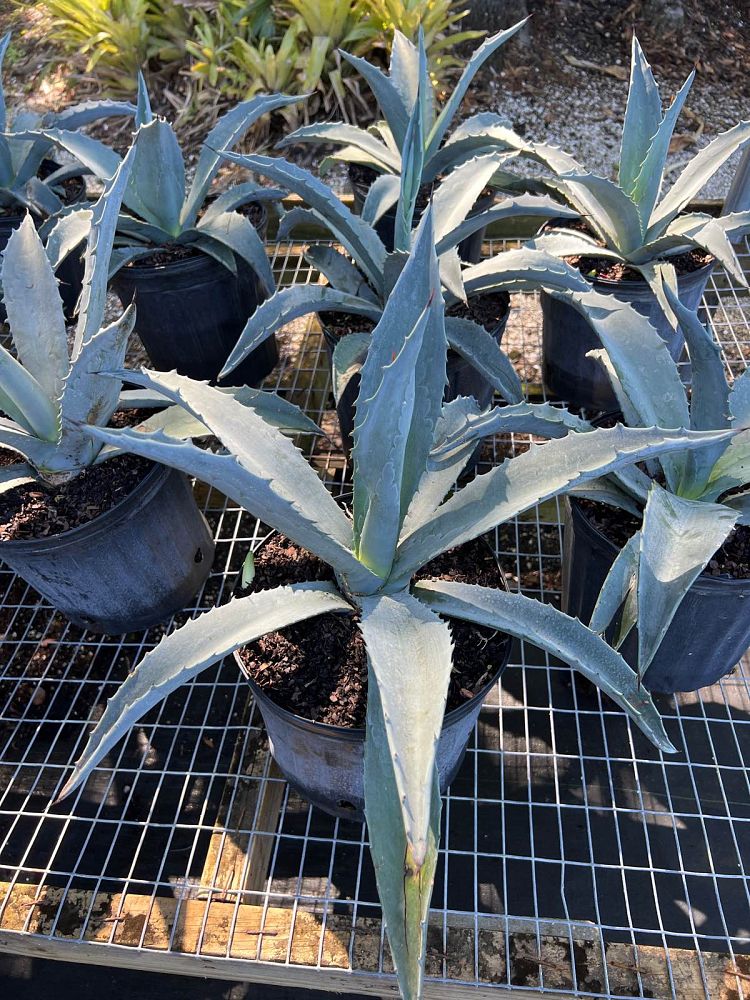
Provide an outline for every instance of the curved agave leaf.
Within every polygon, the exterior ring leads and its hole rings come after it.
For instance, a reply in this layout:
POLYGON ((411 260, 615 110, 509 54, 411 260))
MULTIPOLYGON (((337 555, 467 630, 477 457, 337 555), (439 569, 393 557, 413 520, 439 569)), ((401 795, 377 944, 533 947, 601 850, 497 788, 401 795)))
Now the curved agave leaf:
POLYGON ((254 182, 245 182, 227 189, 208 203, 200 218, 199 227, 204 224, 220 216, 225 212, 231 212, 249 203, 281 202, 287 194, 283 189, 263 186, 254 182))
MULTIPOLYGON (((352 455, 354 466, 354 545, 358 559, 383 580, 387 577, 393 563, 401 522, 402 491, 408 440, 412 427, 416 402, 415 370, 430 315, 426 306, 406 338, 403 333, 405 324, 395 324, 387 308, 371 339, 371 349, 365 355, 355 416, 352 455), (387 337, 388 351, 380 349, 387 337), (394 332, 399 340, 394 344, 394 332)), ((389 301, 396 303, 396 295, 389 301)))
MULTIPOLYGON (((59 413, 57 405, 49 398, 39 383, 29 371, 15 359, 7 349, 0 345, 0 398, 9 400, 13 409, 22 413, 24 423, 33 429, 33 433, 44 442, 56 442, 59 432, 59 413)), ((26 456, 36 463, 31 455, 24 452, 26 456)))
POLYGON ((618 653, 576 619, 571 618, 550 605, 519 595, 477 586, 443 581, 429 581, 415 585, 414 594, 437 612, 496 628, 536 645, 573 666, 619 704, 661 751, 668 753, 675 752, 649 693, 637 683, 635 673, 618 653))
POLYGON ((330 583, 314 582, 282 587, 235 599, 189 621, 180 629, 164 637, 154 649, 150 650, 109 701, 70 777, 59 794, 57 801, 63 799, 81 784, 106 754, 144 714, 193 677, 235 650, 270 632, 321 614, 352 609, 330 583))
POLYGON ((333 288, 341 292, 360 297, 378 306, 378 301, 376 296, 357 267, 342 253, 330 246, 323 244, 312 244, 303 254, 304 258, 325 277, 333 288))
POLYGON ((593 237, 585 233, 563 228, 548 231, 525 244, 528 248, 541 250, 560 257, 577 255, 588 256, 597 256, 617 260, 621 260, 621 255, 616 251, 603 246, 593 237))
POLYGON ((237 261, 234 253, 228 246, 206 233, 200 233, 195 230, 185 232, 186 242, 193 244, 204 253, 213 258, 224 267, 234 276, 237 272, 237 261))
POLYGON ((359 332, 350 334, 341 338, 337 343, 334 349, 331 362, 332 374, 332 392, 338 404, 347 386, 353 377, 361 371, 371 340, 371 334, 359 332))
POLYGON ((384 173, 375 179, 368 190, 361 214, 363 220, 373 225, 398 202, 401 189, 400 171, 399 174, 384 173))
POLYGON ((361 628, 368 654, 368 692, 364 774, 365 806, 371 853, 388 936, 404 1000, 417 1000, 421 995, 429 906, 435 871, 440 833, 440 791, 434 751, 440 734, 452 664, 452 641, 448 625, 422 603, 407 593, 363 599, 361 628))
POLYGON ((695 75, 693 70, 669 107, 654 136, 640 170, 631 190, 627 192, 638 207, 644 226, 647 227, 661 190, 669 147, 676 123, 692 85, 695 75))
POLYGON ((46 184, 37 178, 33 176, 26 185, 26 198, 28 205, 41 217, 56 215, 63 207, 63 203, 56 193, 46 184))
POLYGON ((750 140, 750 121, 742 122, 720 135, 697 153, 685 168, 657 207, 652 215, 646 235, 646 240, 651 241, 661 236, 672 221, 701 189, 727 159, 737 150, 743 148, 750 140))
POLYGON ((224 153, 222 157, 247 169, 257 171, 277 183, 282 184, 301 197, 314 209, 323 215, 330 230, 361 267, 375 288, 381 288, 382 273, 386 252, 384 247, 374 230, 359 217, 350 212, 330 188, 321 182, 309 172, 295 165, 279 159, 255 155, 243 155, 224 153))
POLYGON ((737 524, 746 526, 750 525, 750 491, 746 491, 741 493, 730 495, 721 504, 738 512, 737 524))
POLYGON ((483 42, 474 52, 468 61, 458 82, 437 118, 427 138, 425 161, 429 162, 437 152, 450 125, 474 77, 485 61, 493 55, 495 51, 524 27, 529 18, 524 18, 509 28, 497 33, 483 42))
MULTIPOLYGON (((547 196, 540 196, 524 194, 517 197, 505 199, 482 212, 465 219, 438 241, 437 250, 439 255, 449 248, 455 246, 478 230, 497 222, 515 218, 578 218, 578 213, 547 196)), ((557 256, 563 256, 556 245, 541 244, 541 240, 526 242, 526 248, 544 249, 557 256)), ((603 248, 597 246, 598 256, 607 256, 609 252, 602 253, 603 248)), ((582 252, 576 249, 564 253, 577 253, 582 252)), ((451 177, 460 172, 457 169, 451 177)))
POLYGON ((86 101, 78 103, 59 112, 46 112, 42 119, 42 125, 45 129, 52 128, 59 128, 69 130, 75 130, 104 118, 121 116, 126 117, 133 117, 137 109, 132 103, 123 101, 105 100, 98 101, 86 101))
POLYGON ((377 326, 363 367, 355 417, 353 457, 354 467, 354 541, 363 562, 385 576, 390 569, 400 526, 426 465, 434 438, 435 426, 441 411, 446 378, 447 347, 439 273, 435 254, 431 211, 427 211, 419 225, 414 245, 377 326))
POLYGON ((590 290, 591 286, 579 271, 552 254, 545 251, 524 248, 503 251, 477 264, 466 268, 463 276, 465 289, 469 298, 489 292, 502 290, 515 291, 531 291, 542 287, 548 290, 565 290, 583 292, 590 290))
POLYGON ((255 273, 267 295, 271 295, 276 288, 270 262, 264 244, 255 228, 247 217, 237 212, 224 212, 222 215, 212 217, 209 221, 202 220, 195 231, 221 243, 247 263, 255 273))
POLYGON ((126 204, 137 205, 138 214, 146 221, 161 228, 173 239, 179 235, 182 229, 180 218, 186 195, 185 163, 177 138, 171 126, 164 119, 157 118, 140 127, 137 136, 137 153, 131 174, 125 199, 126 204))
MULTIPOLYGON (((715 257, 739 285, 747 286, 743 268, 732 245, 730 234, 723 224, 723 220, 711 218, 694 223, 690 216, 679 218, 667 228, 665 234, 655 241, 646 244, 636 256, 635 263, 682 250, 696 247, 709 252, 715 257)), ((750 227, 750 222, 733 230, 740 235, 750 227)))
POLYGON ((497 391, 509 402, 519 402, 523 397, 523 389, 519 378, 509 359, 486 329, 469 319, 457 317, 445 317, 445 331, 450 347, 486 378, 497 391))
POLYGON ((625 601, 637 586, 638 567, 641 538, 641 531, 636 531, 622 548, 615 559, 605 580, 593 610, 589 624, 591 631, 603 636, 625 601))
POLYGON ((62 383, 68 372, 69 361, 65 321, 57 281, 31 217, 27 215, 19 227, 12 232, 3 254, 2 275, 3 297, 11 333, 18 358, 50 401, 57 401, 62 383))
POLYGON ((690 587, 731 532, 739 514, 723 505, 684 499, 662 489, 657 483, 653 483, 643 517, 639 557, 637 598, 638 616, 638 669, 641 677, 651 664, 682 600, 690 587))
POLYGON ((248 321, 218 378, 226 377, 255 348, 282 326, 297 318, 321 310, 342 312, 365 316, 376 321, 380 320, 381 310, 379 306, 366 299, 338 291, 328 286, 314 285, 297 285, 281 289, 258 306, 248 321))
POLYGON ((150 256, 153 252, 153 247, 135 246, 123 247, 113 249, 110 255, 108 274, 110 280, 120 269, 133 261, 143 257, 150 256))
POLYGON ((84 272, 72 355, 74 361, 84 343, 93 337, 102 326, 105 311, 109 274, 109 261, 116 233, 122 200, 128 188, 132 172, 138 153, 139 132, 130 148, 112 176, 105 182, 103 192, 91 208, 91 221, 84 258, 84 272))
POLYGON ((230 454, 223 455, 207 452, 187 442, 177 442, 159 433, 146 434, 128 429, 84 428, 95 439, 185 471, 216 487, 244 507, 319 556, 349 578, 352 588, 365 593, 371 592, 379 582, 352 554, 352 524, 330 495, 312 468, 292 442, 266 423, 261 417, 226 394, 207 385, 173 373, 144 372, 130 373, 129 380, 140 386, 160 392, 169 400, 184 407, 216 436, 230 454))
POLYGON ((382 169, 396 174, 400 172, 401 166, 400 157, 392 152, 386 145, 365 129, 342 123, 324 123, 303 126, 280 140, 276 145, 276 149, 283 149, 301 143, 323 144, 341 143, 360 150, 366 154, 368 162, 379 165, 382 169))
MULTIPOLYGON (((431 452, 429 460, 410 503, 401 530, 400 539, 404 538, 429 520, 456 482, 474 449, 474 442, 466 445, 459 440, 446 459, 436 455, 436 448, 431 452)), ((442 442, 455 437, 471 418, 480 416, 479 403, 472 397, 459 397, 443 405, 435 430, 435 442, 438 447, 442 442)))
POLYGON ((390 82, 397 90, 407 114, 410 114, 418 95, 420 74, 419 65, 419 53, 416 46, 398 29, 394 28, 389 69, 390 82))
POLYGON ((744 430, 732 439, 716 462, 710 473, 708 484, 700 499, 708 501, 714 501, 727 491, 745 487, 750 480, 750 431, 744 430))
MULTIPOLYGON (((424 160, 424 109, 422 97, 422 83, 412 111, 404 140, 400 165, 400 190, 396 208, 396 217, 394 231, 394 251, 408 251, 411 243, 411 236, 417 199, 421 185, 424 160)), ((424 57, 423 44, 420 53, 420 63, 424 57)), ((426 85, 431 88, 429 80, 426 85)))
POLYGON ((93 214, 89 208, 80 208, 64 215, 56 221, 47 238, 46 245, 46 253, 54 272, 70 253, 88 238, 93 214))
POLYGON ((523 401, 514 405, 492 408, 482 413, 471 415, 451 434, 440 439, 436 437, 435 445, 431 454, 436 460, 450 453, 458 446, 476 442, 487 436, 498 434, 520 433, 537 435, 546 438, 563 438, 572 430, 583 432, 595 430, 592 424, 565 409, 547 403, 535 404, 523 401))
POLYGON ((606 243, 608 247, 625 257, 632 251, 638 249, 643 242, 647 223, 642 220, 637 204, 616 184, 606 178, 586 173, 564 173, 549 184, 558 185, 568 199, 586 218, 588 223, 606 243))
POLYGON ((388 582, 390 586, 397 587, 412 577, 416 570, 445 550, 477 537, 506 521, 576 485, 669 451, 682 450, 731 439, 732 431, 702 432, 653 428, 628 428, 618 425, 613 428, 601 428, 589 433, 575 433, 540 446, 532 444, 527 452, 505 461, 485 474, 477 476, 442 505, 431 522, 413 533, 399 545, 396 562, 388 582))
POLYGON ((35 480, 36 476, 32 467, 24 462, 20 462, 0 468, 0 495, 7 492, 15 487, 24 485, 35 480))
MULTIPOLYGON (((710 333, 703 325, 694 311, 687 309, 670 289, 666 288, 666 294, 684 335, 691 363, 692 371, 690 410, 690 426, 697 431, 730 427, 729 389, 724 373, 720 350, 710 333)), ((725 449, 724 444, 688 454, 685 479, 681 485, 680 492, 683 496, 699 496, 705 488, 713 466, 725 449)))
POLYGON ((363 59, 339 49, 338 54, 355 69, 358 74, 366 81, 373 93, 398 147, 402 148, 408 125, 411 108, 404 105, 399 89, 380 69, 363 59))
POLYGON ((36 433, 28 433, 12 421, 0 416, 0 446, 16 452, 25 459, 36 469, 43 467, 55 450, 58 442, 41 439, 36 433))
MULTIPOLYGON (((631 484, 627 481, 623 484, 615 474, 601 479, 586 482, 567 491, 566 496, 588 499, 626 511, 639 519, 642 517, 642 504, 637 503, 631 493, 621 487, 631 484)), ((637 494, 644 504, 648 490, 648 485, 645 490, 637 494)), ((650 479, 646 481, 650 485, 650 479)))
POLYGON ((63 467, 74 470, 90 465, 99 450, 96 443, 81 431, 81 424, 107 425, 118 404, 122 381, 101 373, 122 368, 136 317, 135 306, 131 304, 118 320, 99 331, 83 343, 71 366, 62 388, 61 399, 62 434, 58 453, 58 472, 63 467))
POLYGON ((239 142, 255 122, 263 115, 306 99, 306 95, 294 96, 278 94, 274 95, 260 95, 239 103, 223 115, 209 132, 202 146, 192 183, 182 210, 180 221, 183 228, 190 228, 195 225, 200 210, 206 198, 212 181, 226 152, 239 142))
POLYGON ((300 207, 294 207, 283 214, 279 222, 277 233, 277 242, 291 238, 291 234, 297 226, 317 226, 322 223, 323 227, 327 229, 327 224, 325 218, 313 210, 300 207))
POLYGON ((38 139, 40 135, 69 152, 84 166, 88 168, 96 177, 107 180, 116 172, 121 162, 121 156, 100 141, 80 132, 57 129, 47 129, 40 132, 31 132, 18 134, 17 138, 28 139, 38 139))
POLYGON ((638 178, 662 122, 662 103, 653 74, 635 34, 633 34, 631 49, 631 70, 626 111, 622 132, 618 177, 619 184, 627 195, 632 196, 638 178))
POLYGON ((749 427, 750 421, 750 369, 746 368, 735 380, 729 393, 728 400, 728 408, 734 425, 738 427, 749 427))
MULTIPOLYGON (((5 132, 7 125, 7 118, 6 105, 3 87, 0 84, 0 132, 5 132)), ((1 70, 6 53, 11 41, 12 35, 12 31, 7 31, 0 40, 0 68, 1 70)))
POLYGON ((450 173, 439 185, 432 198, 433 218, 436 239, 438 243, 464 221, 476 202, 477 198, 494 174, 503 157, 502 153, 497 152, 475 157, 467 161, 450 173))

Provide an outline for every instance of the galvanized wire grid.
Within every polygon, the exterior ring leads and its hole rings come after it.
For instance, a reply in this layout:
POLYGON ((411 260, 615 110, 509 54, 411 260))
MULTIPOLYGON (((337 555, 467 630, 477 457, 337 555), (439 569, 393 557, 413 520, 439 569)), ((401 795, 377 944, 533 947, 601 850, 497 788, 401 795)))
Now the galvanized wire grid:
MULTIPOLYGON (((151 953, 182 952, 177 915, 200 906, 191 955, 211 955, 215 971, 237 955, 247 959, 241 975, 284 983, 300 964, 316 971, 308 985, 341 989, 341 981, 329 977, 331 933, 354 975, 348 989, 393 989, 364 826, 329 818, 279 783, 266 748, 261 720, 231 659, 172 695, 110 753, 81 793, 59 805, 52 801, 106 699, 164 629, 114 638, 93 636, 70 625, 5 568, 0 574, 0 883, 7 883, 0 908, 5 947, 25 951, 29 934, 66 944, 91 938, 100 893, 131 893, 145 900, 147 916, 127 950, 121 943, 122 915, 96 930, 100 963, 110 963, 116 949, 126 950, 133 965, 145 964, 151 953), (157 944, 148 926, 168 901, 176 914, 157 944), (222 940, 210 934, 210 903, 229 904, 222 940), (269 921, 278 908, 289 911, 290 932, 279 947, 269 921), (237 940, 244 903, 261 907, 258 926, 237 940), (229 889, 219 860, 233 844, 240 850, 229 889), (27 885, 26 917, 10 921, 10 898, 27 885), (278 815, 264 816, 263 796, 283 788, 278 815), (72 923, 66 902, 76 890, 90 890, 72 923), (235 808, 250 786, 256 794, 250 812, 235 808), (375 926, 376 948, 363 958, 362 943, 375 926), (260 855, 269 866, 259 874, 246 869, 260 855), (33 905, 52 886, 56 904, 33 905)), ((681 996, 670 958, 673 948, 694 951, 708 997, 706 965, 714 952, 734 956, 750 952, 750 785, 744 761, 750 760, 750 689, 744 668, 696 696, 658 697, 669 735, 681 752, 668 759, 657 753, 620 710, 575 673, 520 643, 498 689, 485 705, 461 772, 446 796, 428 963, 428 995, 454 996, 462 984, 532 992, 560 987, 558 969, 539 958, 549 934, 569 941, 574 975, 565 993, 577 996, 649 996, 636 963, 628 993, 620 993, 604 964, 595 981, 576 968, 576 943, 651 945, 663 950, 667 973, 665 996, 681 996), (514 934, 525 933, 529 947, 522 957, 514 934)), ((316 442, 312 458, 333 490, 341 488, 346 470, 337 442, 322 339, 308 323, 298 323, 284 340, 275 386, 320 421, 333 437, 316 442)), ((496 549, 511 584, 542 600, 559 601, 561 553, 560 510, 555 502, 496 531, 496 549)), ((209 489, 197 493, 216 536, 217 552, 210 581, 180 621, 226 597, 249 546, 265 537, 262 525, 209 489)), ((745 292, 717 273, 703 302, 733 374, 745 367, 750 349, 750 304, 745 292)), ((533 296, 517 296, 505 343, 526 381, 539 383, 539 309, 533 296)), ((317 280, 291 243, 275 247, 273 268, 282 283, 317 280)), ((526 438, 516 435, 488 443, 482 461, 495 462, 526 447, 526 438)), ((748 978, 730 976, 738 998, 750 995, 748 978)))

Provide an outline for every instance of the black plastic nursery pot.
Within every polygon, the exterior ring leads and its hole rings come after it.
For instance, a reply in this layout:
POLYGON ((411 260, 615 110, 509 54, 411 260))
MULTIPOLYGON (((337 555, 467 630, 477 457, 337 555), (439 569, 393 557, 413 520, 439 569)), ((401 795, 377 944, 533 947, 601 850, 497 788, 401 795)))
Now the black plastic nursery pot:
MULTIPOLYGON (((136 301, 136 330, 154 367, 162 371, 174 370, 194 379, 214 382, 234 347, 249 317, 266 297, 254 272, 245 262, 237 259, 237 274, 232 273, 214 258, 201 252, 193 256, 158 264, 137 260, 120 270, 112 280, 112 286, 124 306, 136 301)), ((277 340, 271 335, 222 381, 222 385, 259 385, 278 362, 277 340)))
MULTIPOLYGON (((568 304, 542 291, 540 297, 543 318, 542 331, 542 379, 547 391, 573 405, 599 411, 615 409, 618 404, 607 375, 599 363, 586 356, 588 352, 600 348, 601 343, 584 317, 568 304)), ((612 295, 620 301, 628 303, 648 318, 667 345, 672 357, 678 361, 684 344, 684 338, 680 329, 673 330, 645 281, 615 281, 608 279, 594 279, 591 285, 596 292, 612 295)), ((713 261, 698 270, 678 276, 678 295, 681 302, 690 309, 697 309, 714 265, 713 261)))
MULTIPOLYGON (((354 210, 356 214, 361 214, 371 183, 379 175, 373 170, 368 171, 360 165, 356 171, 349 167, 349 182, 352 190, 354 210)), ((459 256, 464 262, 472 264, 480 262, 482 255, 482 247, 487 227, 484 226, 459 243, 458 248, 459 256)), ((392 207, 379 219, 374 228, 388 252, 392 252, 394 248, 396 215, 396 208, 392 207)), ((478 198, 470 215, 476 215, 489 209, 495 201, 494 195, 478 198)))
MULTIPOLYGON (((68 255, 58 268, 56 272, 66 320, 72 323, 82 287, 84 269, 81 252, 83 248, 83 244, 68 255)), ((20 207, 17 212, 0 216, 0 253, 4 250, 13 231, 18 228, 28 212, 20 207)), ((79 177, 68 182, 69 186, 64 202, 70 205, 85 199, 85 182, 79 177)), ((61 166, 54 161, 48 159, 43 161, 38 174, 42 178, 49 176, 61 166)), ((0 301, 0 322, 6 322, 7 316, 4 303, 0 301)), ((44 220, 32 214, 35 225, 40 226, 44 220)))
MULTIPOLYGON (((444 396, 446 402, 462 396, 472 396, 478 401, 480 408, 485 409, 491 404, 494 393, 492 384, 468 362, 454 351, 449 349, 447 359, 447 373, 448 383, 444 396)), ((360 382, 359 374, 355 374, 349 381, 336 406, 342 438, 343 449, 348 457, 353 445, 353 435, 355 408, 360 382)), ((337 314, 321 313, 319 317, 329 358, 331 365, 334 351, 340 335, 331 324, 337 314)), ((492 329, 488 331, 499 346, 508 321, 510 311, 509 297, 505 297, 507 301, 505 310, 492 329)))
POLYGON ((207 579, 212 564, 214 545, 208 525, 196 504, 188 478, 183 473, 156 464, 122 501, 87 523, 52 536, 0 542, 0 558, 75 624, 98 633, 120 634, 150 627, 184 607, 207 579))
MULTIPOLYGON (((732 671, 750 645, 750 579, 739 580, 728 577, 717 577, 704 573, 697 579, 684 598, 655 657, 642 679, 649 691, 667 693, 690 692, 715 683, 732 671)), ((588 517, 582 504, 573 497, 565 500, 563 567, 563 610, 588 624, 602 585, 619 549, 588 517)), ((634 667, 637 663, 637 633, 634 628, 621 648, 624 657, 634 667)))
MULTIPOLYGON (((364 820, 364 759, 365 729, 346 727, 311 721, 280 706, 255 682, 238 652, 233 657, 250 685, 265 724, 273 757, 289 784, 306 799, 329 814, 352 820, 364 820)), ((441 792, 445 792, 459 771, 469 739, 479 716, 483 702, 508 664, 512 646, 511 637, 504 636, 503 648, 492 677, 475 695, 456 708, 446 712, 436 752, 441 792)), ((505 580, 498 565, 499 585, 505 586, 505 580)))

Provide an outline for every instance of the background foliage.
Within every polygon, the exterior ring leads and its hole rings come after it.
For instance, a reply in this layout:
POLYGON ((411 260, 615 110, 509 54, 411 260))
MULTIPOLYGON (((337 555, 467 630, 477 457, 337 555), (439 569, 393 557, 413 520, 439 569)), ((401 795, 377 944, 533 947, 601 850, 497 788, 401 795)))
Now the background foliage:
POLYGON ((138 68, 151 72, 178 71, 193 79, 197 91, 211 89, 230 101, 247 98, 258 92, 310 93, 317 97, 302 112, 293 108, 288 115, 335 111, 350 119, 366 107, 356 75, 338 56, 337 48, 386 64, 395 28, 415 40, 419 24, 423 24, 433 77, 437 83, 446 71, 459 63, 456 46, 483 33, 459 30, 459 23, 466 13, 458 0, 215 0, 36 0, 35 9, 51 20, 51 35, 62 56, 73 60, 83 73, 94 74, 110 94, 133 94, 138 68))

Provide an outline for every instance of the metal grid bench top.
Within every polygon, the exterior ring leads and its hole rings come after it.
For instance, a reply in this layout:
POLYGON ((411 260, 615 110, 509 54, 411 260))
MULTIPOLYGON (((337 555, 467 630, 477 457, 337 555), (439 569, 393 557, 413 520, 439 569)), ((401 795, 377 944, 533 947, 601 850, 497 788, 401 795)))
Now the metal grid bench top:
MULTIPOLYGON (((0 568, 0 946, 6 951, 61 959, 382 996, 397 996, 363 825, 327 817, 289 790, 272 761, 261 719, 231 659, 206 672, 155 709, 109 754, 81 792, 57 806, 52 801, 106 699, 168 626, 121 637, 97 637, 71 626, 10 571, 0 568)), ((720 684, 693 695, 656 698, 678 755, 662 758, 619 709, 573 671, 521 642, 495 693, 485 703, 460 774, 445 797, 442 840, 428 948, 426 997, 445 998, 534 994, 565 997, 745 998, 750 994, 750 665, 744 662, 720 684)), ((269 384, 303 407, 331 435, 312 444, 311 459, 333 491, 345 488, 346 464, 340 451, 321 334, 313 320, 294 323, 280 337, 281 361, 269 384)), ((553 501, 495 532, 496 549, 511 586, 544 600, 559 601, 561 554, 560 509, 553 501)), ((249 547, 267 535, 264 525, 200 485, 196 492, 218 542, 212 576, 181 622, 225 597, 249 547)), ((744 368, 750 354, 750 299, 717 271, 703 303, 731 372, 744 368)), ((540 313, 534 295, 516 296, 504 344, 532 395, 539 395, 540 313)), ((301 259, 299 243, 269 246, 277 279, 282 283, 321 280, 301 259)), ((527 438, 515 435, 487 442, 481 461, 492 463, 527 446, 527 438)))

